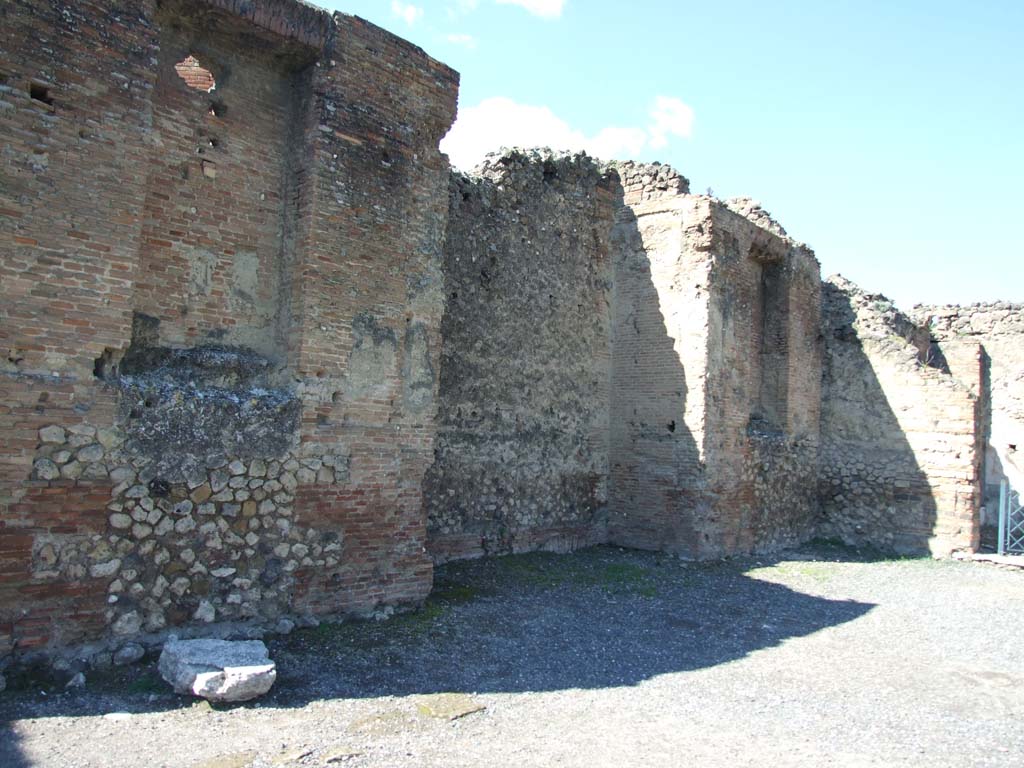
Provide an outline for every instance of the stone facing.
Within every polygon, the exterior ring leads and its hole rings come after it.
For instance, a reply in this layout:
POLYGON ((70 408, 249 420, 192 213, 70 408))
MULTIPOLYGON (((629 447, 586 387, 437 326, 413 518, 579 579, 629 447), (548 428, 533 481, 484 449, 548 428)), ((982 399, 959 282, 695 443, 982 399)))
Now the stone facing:
POLYGON ((944 360, 953 374, 978 395, 983 404, 981 428, 984 445, 984 514, 982 520, 989 542, 994 546, 1000 483, 1006 477, 1016 489, 1024 488, 1024 305, 1005 302, 995 302, 958 306, 915 306, 910 313, 917 323, 930 332, 935 356, 944 360))
POLYGON ((453 175, 444 265, 446 311, 443 319, 439 422, 436 457, 425 484, 431 553, 438 559, 543 548, 561 550, 604 541, 608 478, 610 246, 610 225, 614 210, 614 180, 586 155, 512 151, 488 160, 470 176, 453 175))
POLYGON ((129 663, 172 628, 209 633, 225 622, 273 626, 315 614, 364 614, 423 601, 432 586, 432 561, 542 548, 561 551, 604 541, 704 558, 783 547, 822 534, 903 551, 945 552, 976 547, 982 453, 1012 466, 1021 416, 1020 306, 918 308, 915 322, 843 280, 822 284, 816 259, 753 200, 690 195, 688 181, 668 165, 619 162, 603 166, 585 156, 515 150, 495 155, 471 175, 453 174, 437 145, 454 119, 458 75, 408 43, 360 19, 289 0, 155 0, 98 4, 11 0, 0 28, 0 281, 0 659, 89 643, 108 663, 129 663))
POLYGON ((628 193, 615 225, 616 260, 613 359, 611 539, 627 546, 675 550, 693 558, 780 547, 807 538, 815 525, 820 353, 818 341, 818 265, 811 251, 704 196, 652 194, 648 191, 628 193))
POLYGON ((295 523, 294 496, 299 485, 344 485, 349 478, 347 456, 302 457, 289 452, 273 459, 253 458, 244 460, 217 453, 170 468, 132 448, 121 431, 80 424, 66 428, 54 424, 40 430, 40 444, 33 466, 34 479, 73 489, 79 479, 110 487, 106 535, 61 533, 35 536, 31 576, 34 582, 77 582, 89 578, 107 580, 108 606, 104 618, 115 636, 129 636, 192 620, 208 622, 260 617, 271 619, 291 610, 297 569, 338 567, 345 539, 334 532, 322 533, 295 523))
POLYGON ((420 482, 432 459, 441 313, 441 248, 447 213, 448 167, 437 146, 454 118, 458 75, 417 48, 359 19, 286 0, 180 0, 85 4, 16 0, 4 7, 0 85, 0 275, 5 300, 0 305, 0 604, 0 657, 106 638, 116 646, 138 632, 156 637, 164 626, 323 613, 369 613, 379 604, 417 604, 431 588, 420 482), (217 82, 213 91, 190 88, 174 67, 192 54, 217 82))
MULTIPOLYGON (((982 402, 971 388, 952 376, 942 361, 931 353, 927 331, 915 325, 883 296, 866 293, 839 276, 826 281, 822 331, 825 341, 824 409, 822 421, 821 494, 824 532, 852 543, 872 544, 896 552, 947 554, 955 550, 973 550, 979 543, 982 402)), ((977 381, 981 370, 976 364, 973 375, 977 381)))

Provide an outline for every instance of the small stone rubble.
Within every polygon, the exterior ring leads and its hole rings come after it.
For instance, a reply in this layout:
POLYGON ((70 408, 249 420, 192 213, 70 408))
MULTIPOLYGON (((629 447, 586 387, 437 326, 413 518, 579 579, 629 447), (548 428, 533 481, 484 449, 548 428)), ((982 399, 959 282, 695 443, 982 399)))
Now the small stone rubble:
POLYGON ((99 429, 84 423, 65 428, 54 424, 41 429, 33 474, 39 480, 89 480, 111 484, 107 535, 55 534, 38 539, 33 558, 33 576, 37 579, 103 579, 107 582, 108 603, 107 620, 114 636, 128 638, 143 632, 151 633, 189 619, 205 623, 256 617, 273 618, 287 612, 293 572, 301 566, 335 566, 343 544, 336 535, 324 535, 294 523, 294 496, 299 485, 345 482, 348 472, 347 456, 300 456, 292 452, 275 459, 253 458, 246 460, 215 454, 204 458, 182 457, 174 468, 128 448, 123 430, 99 429))
POLYGON ((725 200, 725 205, 731 210, 746 218, 763 229, 783 238, 789 238, 788 233, 778 221, 757 201, 748 197, 737 197, 725 200))
POLYGON ((587 154, 531 150, 510 150, 490 156, 470 174, 452 174, 448 230, 443 267, 448 296, 443 320, 437 445, 424 485, 430 547, 435 560, 537 548, 568 549, 604 539, 602 512, 607 500, 607 456, 600 437, 608 420, 608 363, 610 287, 609 227, 613 213, 614 178, 587 154))
POLYGON ((615 170, 620 179, 626 204, 633 204, 651 200, 676 197, 690 192, 690 181, 669 165, 658 163, 639 163, 632 161, 614 161, 608 166, 615 170))

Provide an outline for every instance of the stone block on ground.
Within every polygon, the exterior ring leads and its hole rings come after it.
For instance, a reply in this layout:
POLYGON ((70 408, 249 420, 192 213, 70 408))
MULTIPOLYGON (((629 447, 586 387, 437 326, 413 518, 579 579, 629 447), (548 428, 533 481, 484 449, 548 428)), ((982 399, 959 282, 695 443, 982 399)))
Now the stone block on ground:
POLYGON ((238 702, 251 700, 268 692, 276 678, 276 666, 270 658, 265 644, 260 641, 231 641, 208 639, 169 641, 164 647, 159 660, 159 672, 178 694, 190 694, 215 702, 238 702))
POLYGON ((477 701, 471 695, 460 693, 438 693, 417 697, 417 709, 420 714, 439 719, 455 720, 486 709, 485 705, 477 701))

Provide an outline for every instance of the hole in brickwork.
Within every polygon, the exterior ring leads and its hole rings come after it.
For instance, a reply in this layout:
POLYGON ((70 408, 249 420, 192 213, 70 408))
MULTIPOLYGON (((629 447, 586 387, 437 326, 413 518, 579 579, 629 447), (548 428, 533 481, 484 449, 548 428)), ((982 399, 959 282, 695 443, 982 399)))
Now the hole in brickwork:
POLYGON ((223 102, 219 101, 215 101, 210 103, 209 111, 209 115, 216 117, 223 117, 226 113, 227 109, 223 102))
POLYGON ((208 93, 213 91, 216 87, 216 81, 211 71, 203 67, 199 61, 194 56, 190 55, 174 66, 177 73, 189 88, 208 93))
POLYGON ((112 380, 117 378, 120 359, 122 355, 119 350, 115 350, 111 348, 106 348, 101 356, 94 361, 94 375, 97 379, 106 380, 112 380))
POLYGON ((667 426, 668 430, 670 433, 674 433, 676 429, 676 423, 674 420, 669 422, 667 426))
POLYGON ((32 82, 29 87, 29 93, 32 100, 51 106, 54 104, 54 99, 48 87, 40 83, 32 82))

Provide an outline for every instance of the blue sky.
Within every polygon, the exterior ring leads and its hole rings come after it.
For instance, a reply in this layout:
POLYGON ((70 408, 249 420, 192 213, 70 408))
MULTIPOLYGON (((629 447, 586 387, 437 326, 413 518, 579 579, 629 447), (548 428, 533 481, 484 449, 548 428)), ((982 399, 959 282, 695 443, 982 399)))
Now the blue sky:
POLYGON ((466 165, 492 144, 546 144, 558 148, 584 148, 601 155, 667 162, 689 177, 694 191, 756 198, 796 237, 814 247, 825 275, 840 272, 869 290, 885 293, 906 308, 917 302, 1024 301, 1024 241, 1016 231, 1024 216, 1024 3, 1019 0, 826 0, 732 0, 728 3, 678 0, 319 0, 320 5, 361 16, 411 40, 461 73, 460 120, 445 146, 457 165, 466 165))

